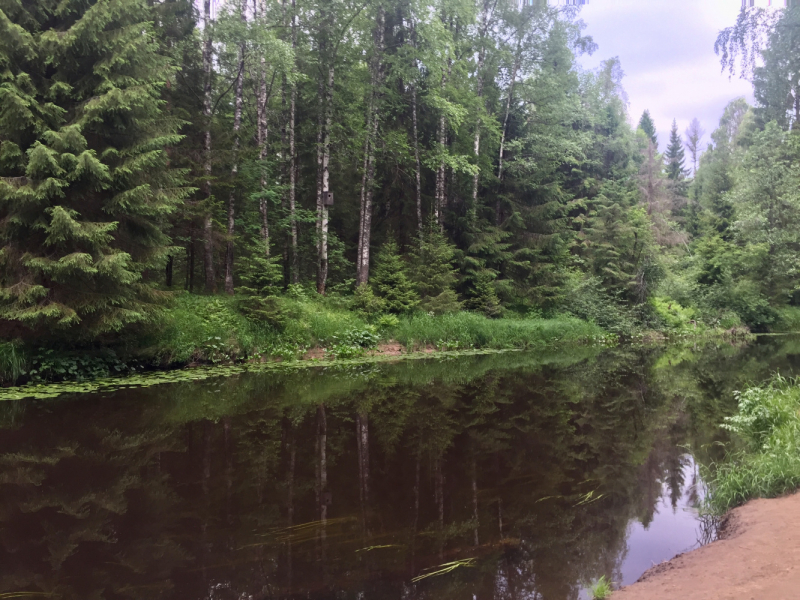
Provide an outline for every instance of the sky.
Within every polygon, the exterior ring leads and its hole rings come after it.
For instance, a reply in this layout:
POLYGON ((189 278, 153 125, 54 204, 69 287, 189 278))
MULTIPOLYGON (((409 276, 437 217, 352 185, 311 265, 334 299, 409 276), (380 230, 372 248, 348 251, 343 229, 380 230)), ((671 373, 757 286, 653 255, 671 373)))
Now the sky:
MULTIPOLYGON (((741 0, 590 0, 589 4, 581 8, 579 17, 587 26, 584 33, 593 37, 599 48, 592 56, 580 57, 580 63, 586 68, 595 68, 604 60, 618 55, 625 75, 623 85, 628 94, 630 118, 634 127, 645 109, 649 110, 657 128, 660 152, 666 148, 673 118, 677 120, 678 130, 682 135, 693 118, 697 117, 706 133, 700 147, 705 148, 726 104, 735 97, 744 96, 752 103, 752 88, 748 81, 722 74, 719 58, 712 49, 719 30, 734 24, 741 5, 741 0)), ((757 5, 766 4, 768 0, 757 0, 757 5)))

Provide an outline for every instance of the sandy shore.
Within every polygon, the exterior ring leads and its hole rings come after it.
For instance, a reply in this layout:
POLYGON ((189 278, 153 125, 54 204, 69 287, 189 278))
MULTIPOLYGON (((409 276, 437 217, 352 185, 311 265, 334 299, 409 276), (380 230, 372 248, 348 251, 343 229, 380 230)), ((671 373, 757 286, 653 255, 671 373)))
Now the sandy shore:
POLYGON ((612 594, 612 600, 800 600, 800 493, 782 498, 752 501, 733 511, 728 517, 721 538, 713 543, 656 566, 646 572, 638 582, 612 594))

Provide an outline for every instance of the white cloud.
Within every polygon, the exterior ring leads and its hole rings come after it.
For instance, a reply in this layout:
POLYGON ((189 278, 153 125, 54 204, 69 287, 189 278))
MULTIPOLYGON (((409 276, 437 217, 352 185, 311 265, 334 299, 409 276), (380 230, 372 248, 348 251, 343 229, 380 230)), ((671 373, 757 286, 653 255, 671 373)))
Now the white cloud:
POLYGON ((585 68, 594 68, 603 60, 615 56, 619 57, 626 76, 623 83, 629 95, 631 120, 635 123, 645 108, 650 110, 658 129, 660 150, 666 146, 672 121, 676 118, 681 135, 691 119, 697 117, 708 134, 715 128, 726 104, 735 97, 744 96, 752 101, 752 91, 749 82, 734 78, 730 80, 721 70, 719 60, 712 50, 719 30, 734 23, 741 5, 741 0, 594 0, 581 9, 580 17, 587 25, 586 34, 592 35, 600 48, 592 57, 581 57, 580 62, 585 68))

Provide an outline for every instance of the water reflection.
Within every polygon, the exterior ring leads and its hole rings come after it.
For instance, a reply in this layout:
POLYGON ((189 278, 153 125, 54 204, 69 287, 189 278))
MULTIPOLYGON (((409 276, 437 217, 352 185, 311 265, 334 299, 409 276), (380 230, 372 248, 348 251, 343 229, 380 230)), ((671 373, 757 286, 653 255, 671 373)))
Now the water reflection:
POLYGON ((745 379, 760 379, 776 369, 792 373, 798 352, 797 341, 782 337, 744 346, 723 345, 701 348, 582 350, 550 355, 516 354, 280 374, 251 375, 52 401, 5 403, 0 411, 0 594, 68 598, 212 598, 537 598, 559 600, 580 598, 587 583, 603 575, 629 584, 648 567, 694 545, 701 531, 690 510, 698 495, 697 464, 719 457, 720 419, 733 410, 730 392, 745 379))

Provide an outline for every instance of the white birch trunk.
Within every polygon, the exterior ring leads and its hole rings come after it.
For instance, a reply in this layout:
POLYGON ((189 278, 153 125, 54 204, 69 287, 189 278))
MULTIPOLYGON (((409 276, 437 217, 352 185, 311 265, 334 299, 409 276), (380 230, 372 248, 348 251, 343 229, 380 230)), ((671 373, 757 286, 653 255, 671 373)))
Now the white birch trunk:
POLYGON ((375 54, 372 61, 372 88, 367 117, 367 136, 365 142, 364 172, 362 180, 359 242, 359 253, 357 261, 357 283, 362 284, 367 282, 369 278, 372 206, 375 164, 375 147, 379 125, 379 111, 380 89, 382 85, 384 28, 384 10, 382 4, 379 8, 374 32, 375 48, 375 54))

